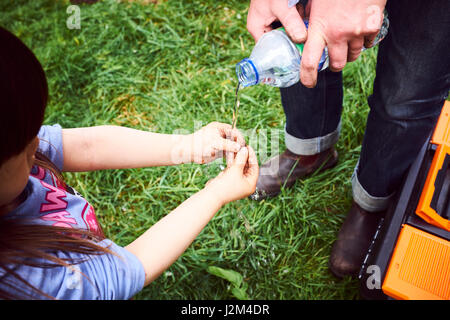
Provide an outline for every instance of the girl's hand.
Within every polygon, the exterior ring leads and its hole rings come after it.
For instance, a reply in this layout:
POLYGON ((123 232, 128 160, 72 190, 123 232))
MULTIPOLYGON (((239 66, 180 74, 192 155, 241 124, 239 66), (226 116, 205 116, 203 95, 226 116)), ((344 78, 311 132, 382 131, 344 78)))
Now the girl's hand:
POLYGON ((245 145, 245 141, 241 133, 236 129, 232 129, 232 125, 216 122, 212 122, 199 130, 188 136, 187 135, 190 158, 191 162, 202 164, 210 162, 218 158, 223 157, 224 153, 236 153, 245 145))
POLYGON ((254 151, 249 147, 242 147, 224 172, 209 182, 206 187, 193 195, 160 220, 138 238, 125 247, 139 259, 144 267, 145 275, 145 286, 162 274, 184 252, 220 208, 225 203, 247 196, 254 192, 258 175, 258 165, 254 151))
POLYGON ((249 145, 241 148, 233 159, 229 159, 226 169, 220 173, 217 177, 208 182, 205 188, 211 190, 219 199, 222 205, 232 201, 244 198, 252 194, 255 190, 259 172, 259 167, 255 152, 249 145))

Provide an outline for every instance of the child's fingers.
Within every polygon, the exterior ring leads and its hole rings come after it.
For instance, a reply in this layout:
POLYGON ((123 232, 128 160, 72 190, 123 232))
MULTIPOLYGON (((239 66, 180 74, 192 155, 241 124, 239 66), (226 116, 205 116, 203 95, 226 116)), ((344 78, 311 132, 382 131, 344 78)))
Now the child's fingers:
POLYGON ((241 149, 241 145, 237 142, 228 139, 222 138, 218 138, 220 139, 216 139, 213 143, 213 147, 215 150, 229 152, 237 152, 241 149))
POLYGON ((230 130, 232 129, 232 126, 229 124, 218 122, 214 122, 213 124, 215 128, 219 131, 220 135, 225 138, 230 130))
POLYGON ((258 164, 258 162, 256 154, 254 150, 251 146, 247 146, 248 152, 249 150, 249 154, 248 161, 250 165, 253 165, 258 164))
POLYGON ((225 155, 226 159, 227 167, 231 167, 233 164, 235 156, 235 153, 233 152, 226 152, 225 155))
POLYGON ((242 134, 238 129, 234 128, 235 129, 230 129, 227 133, 227 138, 228 138, 239 143, 243 148, 246 144, 245 139, 242 134))
POLYGON ((243 172, 243 170, 248 160, 249 152, 247 147, 242 147, 236 155, 234 161, 232 165, 232 168, 235 168, 241 172, 243 172))
POLYGON ((253 181, 254 179, 256 184, 256 180, 258 177, 259 171, 259 167, 258 162, 255 151, 249 146, 247 147, 249 151, 248 162, 247 176, 251 178, 253 181))

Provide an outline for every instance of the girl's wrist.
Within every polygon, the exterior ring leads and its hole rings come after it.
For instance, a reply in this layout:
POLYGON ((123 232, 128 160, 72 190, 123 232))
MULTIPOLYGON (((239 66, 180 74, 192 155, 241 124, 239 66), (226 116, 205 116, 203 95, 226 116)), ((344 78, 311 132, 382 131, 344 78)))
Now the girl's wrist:
POLYGON ((193 138, 191 133, 186 135, 172 135, 173 139, 176 141, 172 152, 172 162, 175 164, 187 164, 193 162, 193 138))
POLYGON ((203 190, 208 197, 209 197, 218 203, 221 207, 230 202, 226 200, 226 197, 224 197, 224 192, 217 182, 217 181, 212 180, 214 181, 211 181, 205 186, 203 190))

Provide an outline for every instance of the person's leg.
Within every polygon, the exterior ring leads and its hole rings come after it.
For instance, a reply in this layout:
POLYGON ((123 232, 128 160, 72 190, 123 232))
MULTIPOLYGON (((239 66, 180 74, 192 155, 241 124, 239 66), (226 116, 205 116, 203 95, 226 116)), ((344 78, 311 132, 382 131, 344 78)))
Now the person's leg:
POLYGON ((374 93, 369 99, 370 111, 358 166, 353 179, 355 195, 362 191, 376 198, 359 197, 357 202, 368 211, 378 211, 386 208, 386 202, 377 198, 388 198, 398 189, 404 175, 430 133, 434 127, 448 93, 450 84, 450 2, 445 0, 429 2, 404 0, 400 1, 388 2, 389 13, 392 17, 390 39, 381 45, 377 67, 377 75, 374 85, 374 93))
POLYGON ((400 186, 405 174, 434 127, 450 87, 450 17, 448 13, 450 9, 450 2, 445 0, 426 2, 418 0, 397 0, 387 2, 390 25, 388 35, 381 43, 379 49, 373 95, 369 99, 370 111, 359 161, 352 178, 352 186, 354 203, 340 231, 330 257, 330 270, 337 275, 356 275, 378 223, 392 196, 400 186))
POLYGON ((319 168, 326 169, 335 165, 337 161, 337 154, 333 147, 339 138, 340 128, 340 119, 342 107, 342 72, 335 73, 328 70, 319 72, 316 88, 308 88, 299 83, 287 88, 280 89, 282 103, 286 116, 285 137, 286 151, 272 158, 261 166, 256 191, 252 198, 258 200, 278 194, 283 186, 288 187, 292 186, 296 180, 314 172, 319 168))
POLYGON ((300 83, 288 88, 281 88, 280 92, 282 104, 286 115, 285 140, 286 147, 292 152, 296 154, 307 155, 315 155, 325 150, 329 149, 337 143, 339 137, 343 95, 342 82, 342 72, 331 72, 328 68, 326 70, 319 72, 317 85, 313 88, 306 88, 300 83))

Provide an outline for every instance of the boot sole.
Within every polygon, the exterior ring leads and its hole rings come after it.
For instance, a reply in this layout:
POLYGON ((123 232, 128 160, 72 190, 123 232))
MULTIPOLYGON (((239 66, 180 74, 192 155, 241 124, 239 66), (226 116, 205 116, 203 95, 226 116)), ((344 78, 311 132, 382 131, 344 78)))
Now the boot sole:
POLYGON ((352 277, 350 278, 355 279, 358 277, 359 271, 357 271, 354 273, 341 273, 334 270, 329 260, 328 264, 328 268, 331 274, 335 277, 339 279, 342 279, 346 277, 352 277))

